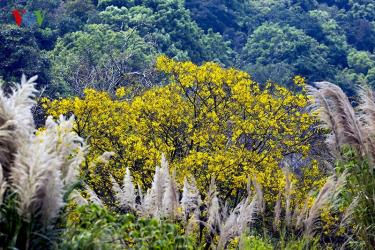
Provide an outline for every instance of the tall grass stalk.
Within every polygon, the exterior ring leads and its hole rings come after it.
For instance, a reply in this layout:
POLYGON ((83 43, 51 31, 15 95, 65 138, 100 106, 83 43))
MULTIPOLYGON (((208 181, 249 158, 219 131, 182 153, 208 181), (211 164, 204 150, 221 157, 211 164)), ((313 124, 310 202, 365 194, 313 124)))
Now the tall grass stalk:
POLYGON ((73 132, 74 118, 68 119, 62 116, 57 122, 48 117, 45 126, 45 130, 36 132, 31 109, 35 103, 34 99, 36 91, 35 86, 36 76, 28 80, 22 75, 21 84, 14 87, 9 95, 0 90, 0 153, 1 157, 0 174, 0 247, 28 249, 32 247, 33 242, 37 242, 36 237, 40 237, 42 232, 46 232, 52 228, 61 210, 65 206, 64 195, 76 181, 79 166, 84 158, 85 150, 84 140, 73 132))

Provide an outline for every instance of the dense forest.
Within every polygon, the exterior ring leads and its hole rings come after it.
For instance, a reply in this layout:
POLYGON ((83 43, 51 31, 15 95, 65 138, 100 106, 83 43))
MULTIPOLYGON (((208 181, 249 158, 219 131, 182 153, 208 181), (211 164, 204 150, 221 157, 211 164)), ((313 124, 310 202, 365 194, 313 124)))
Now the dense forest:
POLYGON ((89 86, 109 90, 118 87, 135 83, 145 86, 152 86, 159 83, 152 69, 156 57, 161 53, 178 60, 189 60, 199 64, 206 61, 215 61, 226 67, 232 66, 249 72, 257 82, 264 83, 269 80, 285 84, 291 83, 294 75, 298 74, 310 81, 320 81, 325 80, 337 83, 351 96, 356 84, 364 84, 375 85, 375 68, 373 51, 375 47, 375 4, 370 0, 317 1, 313 0, 300 1, 282 0, 252 1, 206 0, 208 1, 182 0, 165 1, 161 0, 135 0, 129 1, 113 0, 101 0, 97 1, 81 0, 67 1, 49 0, 12 1, 4 0, 0 2, 1 14, 0 54, 1 58, 0 74, 6 82, 18 80, 22 72, 29 75, 38 74, 41 83, 47 87, 48 96, 64 96, 81 93, 83 88, 89 86), (43 17, 41 25, 26 20, 17 28, 12 13, 14 9, 26 10, 26 14, 41 10, 43 17))
POLYGON ((0 250, 4 249, 219 249, 375 249, 375 3, 371 0, 77 0, 0 0, 0 250))

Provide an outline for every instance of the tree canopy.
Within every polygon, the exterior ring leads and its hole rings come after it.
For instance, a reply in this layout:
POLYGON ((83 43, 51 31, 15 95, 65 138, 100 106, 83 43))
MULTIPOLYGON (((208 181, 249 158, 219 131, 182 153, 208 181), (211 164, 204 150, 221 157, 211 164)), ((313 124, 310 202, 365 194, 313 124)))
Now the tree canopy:
MULTIPOLYGON (((308 155, 316 135, 314 127, 316 123, 315 117, 303 111, 308 104, 308 98, 304 92, 297 93, 277 85, 269 84, 262 90, 256 82, 252 81, 248 74, 234 69, 225 69, 214 63, 208 63, 198 66, 190 62, 179 63, 166 57, 160 57, 157 61, 157 68, 170 77, 170 83, 165 86, 152 88, 129 101, 125 99, 127 91, 124 87, 117 90, 115 99, 111 98, 108 93, 87 89, 83 98, 74 97, 60 100, 45 100, 44 105, 47 109, 47 113, 56 116, 60 114, 74 114, 76 118, 76 130, 79 135, 89 139, 90 146, 89 161, 93 161, 104 152, 114 152, 112 167, 90 164, 83 176, 87 176, 89 182, 97 189, 108 190, 111 184, 107 177, 109 173, 121 179, 124 175, 125 166, 131 169, 137 182, 149 187, 154 166, 160 161, 161 153, 165 153, 173 166, 178 169, 180 181, 185 176, 194 176, 203 190, 209 186, 211 178, 215 176, 221 191, 228 196, 240 195, 247 181, 249 173, 256 176, 259 183, 264 187, 267 199, 274 199, 278 191, 284 184, 284 176, 279 164, 282 160, 293 159, 291 165, 301 170, 316 171, 314 179, 319 172, 315 160, 308 155)), ((301 185, 307 181, 312 181, 310 171, 292 178, 301 185)), ((296 87, 304 88, 304 80, 300 77, 295 77, 296 87)), ((302 189, 298 196, 302 199, 306 193, 302 189)))
MULTIPOLYGON (((102 36, 103 28, 92 29, 92 27, 105 27, 107 34, 118 33, 134 33, 134 45, 128 42, 123 51, 130 51, 137 47, 132 56, 144 62, 142 66, 131 59, 124 73, 143 72, 145 68, 152 68, 157 55, 163 54, 180 61, 189 60, 199 65, 210 60, 226 67, 233 66, 249 72, 260 84, 272 80, 282 80, 284 85, 292 84, 292 76, 299 73, 309 81, 329 80, 338 84, 351 96, 355 84, 368 85, 372 86, 373 56, 375 45, 375 23, 374 4, 370 0, 352 1, 315 0, 311 1, 293 0, 242 1, 214 0, 201 1, 193 0, 134 0, 130 1, 114 0, 57 0, 16 2, 8 0, 0 3, 1 10, 0 17, 7 25, 2 27, 3 32, 14 29, 16 25, 11 14, 12 9, 24 9, 30 12, 40 10, 44 18, 41 27, 27 27, 24 23, 21 27, 25 34, 38 45, 33 47, 43 55, 49 55, 45 63, 51 65, 55 73, 50 77, 41 77, 52 90, 45 93, 68 95, 74 89, 82 89, 91 83, 79 81, 77 86, 72 86, 71 76, 67 75, 68 67, 61 69, 61 61, 68 62, 72 57, 81 60, 80 49, 70 49, 64 57, 61 46, 69 46, 67 41, 78 34, 86 34, 89 29, 90 36, 102 36), (370 61, 364 61, 366 70, 353 66, 354 54, 362 55, 367 54, 370 61), (147 50, 147 59, 143 59, 147 50)), ((104 60, 93 60, 90 65, 101 69, 104 60)), ((97 46, 93 46, 92 53, 100 56, 104 51, 97 46)), ((11 79, 17 75, 17 68, 13 63, 10 69, 14 68, 11 79)), ((145 86, 156 84, 161 81, 150 80, 145 86)), ((119 75, 115 81, 122 82, 124 78, 119 75)), ((24 53, 22 61, 29 61, 24 53)), ((38 74, 48 75, 46 66, 45 71, 38 74)), ((3 76, 7 81, 11 77, 3 76)), ((103 44, 103 48, 111 48, 103 44)), ((82 65, 88 65, 86 60, 82 65)))

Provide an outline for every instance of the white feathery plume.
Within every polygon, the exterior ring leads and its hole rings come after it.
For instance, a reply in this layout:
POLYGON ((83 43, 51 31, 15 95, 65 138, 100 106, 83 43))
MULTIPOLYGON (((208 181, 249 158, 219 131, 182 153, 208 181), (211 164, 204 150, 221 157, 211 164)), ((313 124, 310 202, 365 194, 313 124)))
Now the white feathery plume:
POLYGON ((169 182, 171 178, 169 170, 169 166, 164 153, 162 153, 161 162, 161 169, 160 182, 162 193, 162 198, 163 200, 164 194, 168 186, 169 182))
POLYGON ((229 214, 229 205, 227 201, 224 203, 223 209, 222 207, 221 215, 222 221, 224 221, 228 218, 229 214))
POLYGON ((16 135, 15 131, 16 127, 15 122, 14 120, 8 120, 8 121, 3 118, 1 114, 0 115, 0 123, 4 123, 0 127, 0 165, 2 166, 3 176, 6 179, 9 175, 10 168, 13 163, 14 159, 14 154, 17 150, 18 145, 17 144, 14 139, 16 135))
POLYGON ((285 203, 286 201, 285 210, 285 218, 286 226, 289 226, 291 222, 291 192, 292 184, 290 178, 290 174, 286 168, 285 170, 285 181, 286 179, 285 188, 285 203))
POLYGON ((348 171, 347 170, 343 170, 345 171, 339 175, 336 179, 335 185, 332 196, 331 195, 330 203, 329 203, 331 208, 333 209, 337 209, 339 205, 341 199, 340 195, 341 196, 343 189, 346 184, 348 175, 348 171))
POLYGON ((142 202, 138 209, 141 216, 152 216, 153 201, 151 197, 151 189, 148 189, 145 194, 143 198, 143 204, 142 202))
POLYGON ((340 227, 347 227, 351 222, 353 218, 353 213, 355 212, 355 208, 356 208, 359 202, 359 198, 357 195, 346 209, 341 220, 339 228, 340 227))
POLYGON ((92 190, 86 183, 85 185, 85 189, 86 191, 89 195, 89 199, 92 203, 97 205, 101 207, 103 207, 104 206, 102 201, 101 200, 94 191, 95 190, 92 190))
POLYGON ((113 152, 104 152, 102 155, 97 158, 97 162, 98 161, 101 163, 108 163, 112 156, 116 154, 113 152))
POLYGON ((37 212, 42 205, 47 193, 56 191, 47 189, 55 187, 55 188, 60 189, 55 193, 61 193, 55 197, 56 206, 62 206, 62 194, 61 185, 54 185, 54 184, 60 176, 59 171, 60 160, 57 157, 56 152, 53 151, 53 145, 56 143, 52 140, 47 140, 41 136, 31 138, 20 146, 16 155, 15 162, 10 174, 11 184, 15 192, 18 196, 18 213, 28 219, 30 219, 31 215, 37 212))
POLYGON ((143 207, 145 214, 150 215, 156 217, 160 217, 161 208, 163 195, 163 191, 164 183, 162 183, 163 176, 163 172, 157 165, 155 172, 153 180, 151 189, 148 190, 144 198, 144 203, 143 207))
POLYGON ((61 115, 57 123, 50 118, 46 126, 46 130, 35 136, 40 139, 38 141, 46 142, 50 140, 51 144, 49 144, 51 157, 55 157, 58 164, 57 166, 50 166, 49 175, 46 185, 47 191, 42 203, 42 212, 47 221, 57 217, 60 209, 64 206, 63 199, 63 195, 68 186, 72 185, 76 181, 79 166, 84 158, 83 139, 73 132, 74 117, 67 120, 61 115))
POLYGON ((246 230, 251 224, 254 220, 255 214, 259 212, 263 212, 264 206, 263 193, 258 183, 253 178, 253 182, 256 192, 250 203, 250 196, 240 202, 234 209, 221 227, 221 231, 218 244, 218 249, 224 249, 228 241, 232 238, 240 235, 246 232, 246 230))
POLYGON ((260 213, 264 213, 265 209, 265 206, 263 197, 263 192, 262 188, 258 182, 257 181, 255 176, 253 179, 253 183, 256 193, 257 198, 258 210, 260 213))
POLYGON ((75 190, 73 190, 70 195, 69 198, 75 202, 79 206, 88 205, 88 201, 83 197, 79 191, 75 190))
POLYGON ((220 231, 221 219, 219 209, 220 209, 219 200, 217 196, 217 190, 214 177, 213 179, 212 177, 209 189, 207 205, 208 215, 207 224, 209 228, 209 229, 212 233, 216 231, 220 231))
POLYGON ((243 206, 241 207, 239 216, 238 217, 238 229, 237 236, 239 236, 244 233, 246 232, 246 228, 254 221, 255 215, 259 212, 264 213, 265 207, 264 203, 263 192, 261 187, 257 182, 255 178, 254 177, 253 182, 256 192, 256 194, 253 198, 249 204, 250 198, 250 196, 247 197, 245 201, 243 206))
POLYGON ((366 130, 364 130, 348 98, 342 90, 341 88, 334 84, 329 82, 316 82, 315 84, 317 88, 309 87, 310 94, 315 97, 316 101, 315 109, 317 107, 320 112, 319 113, 321 120, 325 123, 326 127, 332 130, 331 136, 328 139, 328 144, 338 153, 340 152, 340 148, 342 145, 349 144, 357 149, 363 155, 367 153, 366 142, 368 135, 366 130))
POLYGON ((309 211, 307 219, 305 221, 305 235, 309 237, 313 237, 315 229, 316 229, 315 224, 317 220, 320 215, 320 211, 326 206, 332 207, 337 201, 338 195, 342 189, 345 184, 346 180, 346 171, 335 180, 335 176, 329 177, 322 189, 320 191, 312 206, 309 211))
POLYGON ((111 158, 115 153, 113 152, 104 152, 103 154, 97 157, 92 161, 89 163, 90 167, 90 168, 94 168, 99 164, 108 164, 108 163, 111 158))
POLYGON ((218 244, 217 249, 225 249, 225 246, 229 239, 230 239, 235 236, 238 231, 238 221, 237 219, 239 215, 241 209, 244 204, 245 200, 242 200, 233 210, 229 215, 228 217, 221 226, 221 230, 218 244))
POLYGON ((47 191, 42 203, 42 211, 47 219, 48 220, 55 218, 64 204, 63 201, 63 195, 68 186, 72 185, 76 180, 78 173, 79 166, 84 159, 84 140, 73 131, 74 118, 66 119, 61 115, 57 123, 53 121, 51 117, 46 121, 46 130, 35 136, 41 141, 50 141, 50 151, 54 153, 50 155, 56 157, 56 161, 59 165, 49 170, 50 175, 46 186, 48 191, 47 191))
POLYGON ((168 163, 167 161, 164 153, 162 153, 161 162, 161 169, 165 170, 168 169, 169 169, 168 163))
POLYGON ((274 216, 273 227, 274 231, 278 231, 278 230, 280 226, 281 220, 280 221, 281 215, 281 193, 279 192, 277 200, 275 205, 274 212, 274 216))
POLYGON ((3 202, 3 200, 4 194, 5 192, 7 187, 7 183, 3 175, 3 170, 1 164, 0 167, 0 206, 3 202))
POLYGON ((35 82, 38 77, 34 76, 27 80, 25 75, 22 75, 21 81, 21 85, 18 85, 12 88, 12 92, 8 97, 4 95, 3 91, 0 89, 0 110, 3 117, 7 120, 14 120, 16 125, 16 133, 15 142, 20 144, 31 135, 33 134, 35 130, 33 116, 31 111, 32 107, 35 103, 34 98, 37 91, 35 88, 36 83, 35 82))
POLYGON ((315 228, 314 225, 315 224, 318 217, 319 217, 321 208, 327 204, 328 204, 330 197, 332 194, 335 185, 335 181, 333 176, 329 177, 331 178, 328 178, 324 186, 323 186, 309 211, 308 216, 305 221, 305 230, 306 228, 305 234, 308 236, 313 236, 313 232, 315 228))
POLYGON ((262 206, 259 202, 259 198, 255 195, 250 203, 249 202, 249 197, 246 199, 244 205, 240 208, 240 213, 237 220, 238 225, 238 229, 237 236, 239 236, 244 233, 245 233, 248 227, 254 220, 255 215, 259 210, 262 206))
POLYGON ((126 173, 124 177, 122 189, 120 186, 117 181, 116 181, 112 175, 110 176, 112 184, 112 188, 115 193, 116 200, 118 201, 120 206, 124 209, 130 209, 135 210, 136 200, 135 190, 130 173, 130 169, 126 168, 126 173))
POLYGON ((129 208, 134 210, 136 206, 136 199, 135 188, 133 184, 132 179, 129 168, 126 168, 126 173, 123 180, 122 192, 123 194, 122 204, 121 205, 125 208, 129 208))
POLYGON ((15 191, 18 195, 19 201, 18 212, 27 219, 39 210, 45 223, 53 219, 58 215, 60 209, 64 206, 63 195, 67 186, 75 181, 77 169, 83 158, 74 159, 76 156, 74 150, 81 147, 82 139, 72 134, 72 129, 73 119, 67 120, 63 117, 60 117, 59 123, 55 123, 50 117, 47 121, 46 129, 35 135, 31 135, 28 140, 23 142, 18 149, 15 160, 15 167, 11 169, 11 181, 15 191), (62 139, 66 145, 61 144, 62 139), (75 165, 70 164, 75 161, 75 165), (61 154, 62 150, 66 153, 61 154))
POLYGON ((307 212, 308 212, 308 203, 310 196, 310 194, 309 193, 305 200, 305 202, 303 207, 298 213, 296 208, 296 228, 299 229, 303 226, 303 222, 305 221, 307 212))
POLYGON ((185 177, 184 180, 184 182, 182 194, 181 205, 183 212, 183 214, 186 221, 187 218, 187 212, 188 206, 187 201, 189 194, 189 184, 187 180, 187 177, 185 177))
POLYGON ((61 115, 57 123, 53 121, 52 117, 48 117, 46 123, 46 129, 45 133, 50 133, 50 136, 57 137, 56 151, 58 155, 62 162, 60 169, 62 173, 62 178, 65 186, 69 186, 75 181, 78 174, 80 164, 83 162, 85 154, 85 144, 83 139, 76 134, 73 130, 74 120, 73 116, 68 119, 61 115))
POLYGON ((115 153, 113 152, 104 152, 103 154, 97 157, 92 161, 89 163, 89 167, 94 169, 95 168, 96 168, 98 164, 108 164, 108 163, 110 159, 115 153))
POLYGON ((141 207, 144 201, 144 197, 142 191, 142 190, 139 184, 137 184, 137 189, 138 189, 137 193, 139 198, 139 202, 141 205, 141 207))
MULTIPOLYGON (((17 194, 17 212, 28 221, 33 216, 39 216, 44 224, 56 218, 60 210, 64 206, 63 197, 65 190, 65 184, 64 180, 66 176, 63 167, 70 159, 74 159, 78 166, 80 162, 73 151, 77 148, 76 144, 84 142, 81 138, 72 134, 72 127, 75 120, 66 121, 64 117, 60 117, 60 121, 57 125, 50 117, 47 121, 45 130, 35 134, 35 128, 31 109, 34 102, 35 84, 36 76, 28 80, 23 74, 21 81, 21 85, 14 87, 10 95, 6 96, 0 90, 0 144, 7 141, 11 145, 15 153, 11 160, 6 160, 2 159, 1 163, 7 162, 8 166, 2 166, 2 175, 8 176, 7 181, 13 192, 17 194), (59 144, 63 153, 61 155, 58 149, 59 144), (70 147, 64 145, 60 145, 61 140, 70 147)), ((4 149, 1 144, 1 156, 9 157, 9 149, 4 149)), ((72 175, 72 180, 76 177, 72 175)), ((68 164, 70 168, 74 167, 68 164)))
POLYGON ((187 220, 190 214, 197 209, 199 209, 199 207, 201 203, 201 198, 198 190, 195 183, 195 179, 192 177, 191 185, 187 180, 187 178, 184 179, 184 184, 181 202, 181 205, 183 213, 185 220, 187 220))
POLYGON ((33 118, 31 110, 35 102, 33 98, 36 91, 34 82, 37 78, 37 76, 32 77, 28 82, 23 74, 22 79, 22 84, 14 87, 10 95, 6 96, 0 87, 0 163, 2 164, 4 177, 8 178, 10 174, 10 168, 14 161, 14 154, 19 146, 26 141, 34 132, 34 127, 33 118))
POLYGON ((373 162, 375 159, 375 143, 374 139, 375 131, 374 121, 375 117, 375 99, 374 92, 370 87, 365 87, 359 90, 360 102, 358 108, 359 112, 358 113, 359 119, 363 128, 365 132, 368 136, 365 138, 368 155, 373 162))
POLYGON ((178 200, 177 193, 177 189, 175 179, 175 171, 172 176, 173 177, 169 176, 169 173, 166 173, 166 183, 167 185, 164 194, 162 202, 162 215, 167 218, 172 219, 176 218, 177 214, 177 209, 179 205, 178 200))
POLYGON ((162 216, 162 211, 164 194, 170 181, 170 177, 168 164, 164 154, 162 154, 161 165, 161 169, 157 165, 155 172, 151 188, 152 189, 148 190, 144 198, 144 202, 142 207, 143 211, 142 213, 146 215, 150 215, 156 217, 162 216))
POLYGON ((114 191, 116 200, 117 201, 119 202, 120 206, 122 206, 124 202, 124 194, 119 184, 118 183, 110 173, 110 178, 112 185, 112 190, 114 191))
POLYGON ((47 182, 46 180, 45 189, 46 189, 45 194, 42 200, 42 205, 41 209, 43 221, 45 225, 57 217, 60 211, 65 205, 63 198, 64 194, 64 185, 63 185, 61 172, 57 170, 49 170, 49 176, 47 182))

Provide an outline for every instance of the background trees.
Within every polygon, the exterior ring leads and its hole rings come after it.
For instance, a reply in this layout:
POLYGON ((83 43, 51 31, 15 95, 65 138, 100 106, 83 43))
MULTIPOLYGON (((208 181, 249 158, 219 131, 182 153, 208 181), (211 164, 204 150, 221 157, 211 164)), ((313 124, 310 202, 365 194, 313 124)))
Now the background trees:
MULTIPOLYGON (((191 0, 155 1, 83 0, 13 1, 7 0, 0 3, 2 21, 12 26, 3 26, 4 31, 15 25, 10 11, 15 8, 32 11, 43 10, 44 17, 43 26, 31 28, 23 26, 24 35, 36 41, 39 50, 49 51, 50 58, 46 59, 57 74, 51 78, 41 77, 51 89, 48 94, 58 93, 62 95, 68 94, 70 90, 66 87, 71 80, 64 70, 57 72, 61 65, 58 60, 67 61, 73 56, 79 61, 85 58, 75 54, 81 50, 73 50, 64 58, 63 54, 51 56, 59 51, 62 41, 71 39, 73 32, 86 32, 90 29, 90 34, 101 33, 100 29, 93 30, 91 24, 103 25, 114 32, 135 32, 139 38, 128 42, 126 50, 131 51, 136 45, 139 49, 134 50, 132 57, 143 58, 145 51, 151 50, 142 67, 134 66, 123 68, 119 71, 128 75, 134 72, 143 72, 144 68, 151 68, 157 54, 164 54, 178 60, 188 60, 200 64, 207 61, 215 61, 224 66, 233 66, 248 71, 259 82, 264 83, 268 80, 281 80, 285 85, 292 84, 292 74, 301 74, 309 80, 327 80, 338 83, 351 97, 355 84, 372 84, 372 68, 359 72, 347 63, 354 53, 368 54, 368 58, 373 61, 375 26, 374 4, 370 0, 350 1, 315 0, 311 1, 269 0, 260 2, 251 0, 243 1, 212 0, 202 1, 191 0), (260 44, 267 43, 270 38, 270 43, 260 48, 260 44)), ((100 55, 102 51, 93 45, 92 53, 100 55)), ((91 66, 102 67, 102 62, 93 61, 91 66)), ((145 86, 159 83, 151 79, 145 86)), ((81 82, 77 90, 83 88, 86 83, 81 82)), ((7 69, 14 69, 16 75, 17 70, 14 64, 7 69)), ((123 77, 117 77, 116 82, 123 81, 123 77)), ((104 46, 108 51, 112 47, 104 46)), ((88 65, 83 61, 78 64, 88 65)))
MULTIPOLYGON (((284 66, 288 65, 287 69, 296 74, 305 75, 309 75, 311 80, 325 79, 329 77, 329 65, 327 61, 327 47, 319 44, 316 40, 308 36, 302 31, 290 26, 281 26, 277 24, 266 23, 261 26, 259 26, 249 38, 243 50, 241 62, 247 67, 251 65, 270 65, 283 63, 284 66)), ((279 79, 283 79, 284 75, 281 75, 276 78, 271 80, 276 81, 279 79)))
POLYGON ((45 53, 39 49, 37 42, 33 34, 33 30, 18 27, 14 25, 0 24, 0 76, 2 76, 4 81, 8 82, 17 80, 24 74, 32 75, 39 74, 40 83, 39 88, 47 85, 50 81, 50 63, 45 53))
POLYGON ((63 38, 58 39, 55 48, 49 53, 49 57, 53 65, 52 69, 54 77, 53 85, 62 86, 66 89, 59 95, 66 93, 74 94, 78 95, 83 93, 83 89, 89 87, 108 91, 113 93, 114 89, 122 86, 142 83, 145 87, 152 79, 151 70, 149 66, 155 54, 155 50, 153 46, 145 42, 138 34, 136 30, 118 31, 114 31, 110 29, 108 25, 100 24, 93 24, 85 27, 85 30, 66 34, 63 38))
POLYGON ((115 29, 134 29, 138 30, 140 35, 148 41, 152 42, 158 51, 181 60, 185 60, 190 59, 195 62, 200 63, 205 61, 214 60, 229 65, 231 64, 230 49, 227 42, 224 41, 220 34, 208 31, 205 33, 192 19, 188 10, 184 8, 181 1, 173 0, 175 1, 161 1, 157 2, 151 1, 144 1, 143 4, 131 5, 112 6, 108 7, 100 13, 102 22, 109 24, 115 29), (215 40, 215 44, 220 45, 215 47, 211 40, 215 40))

